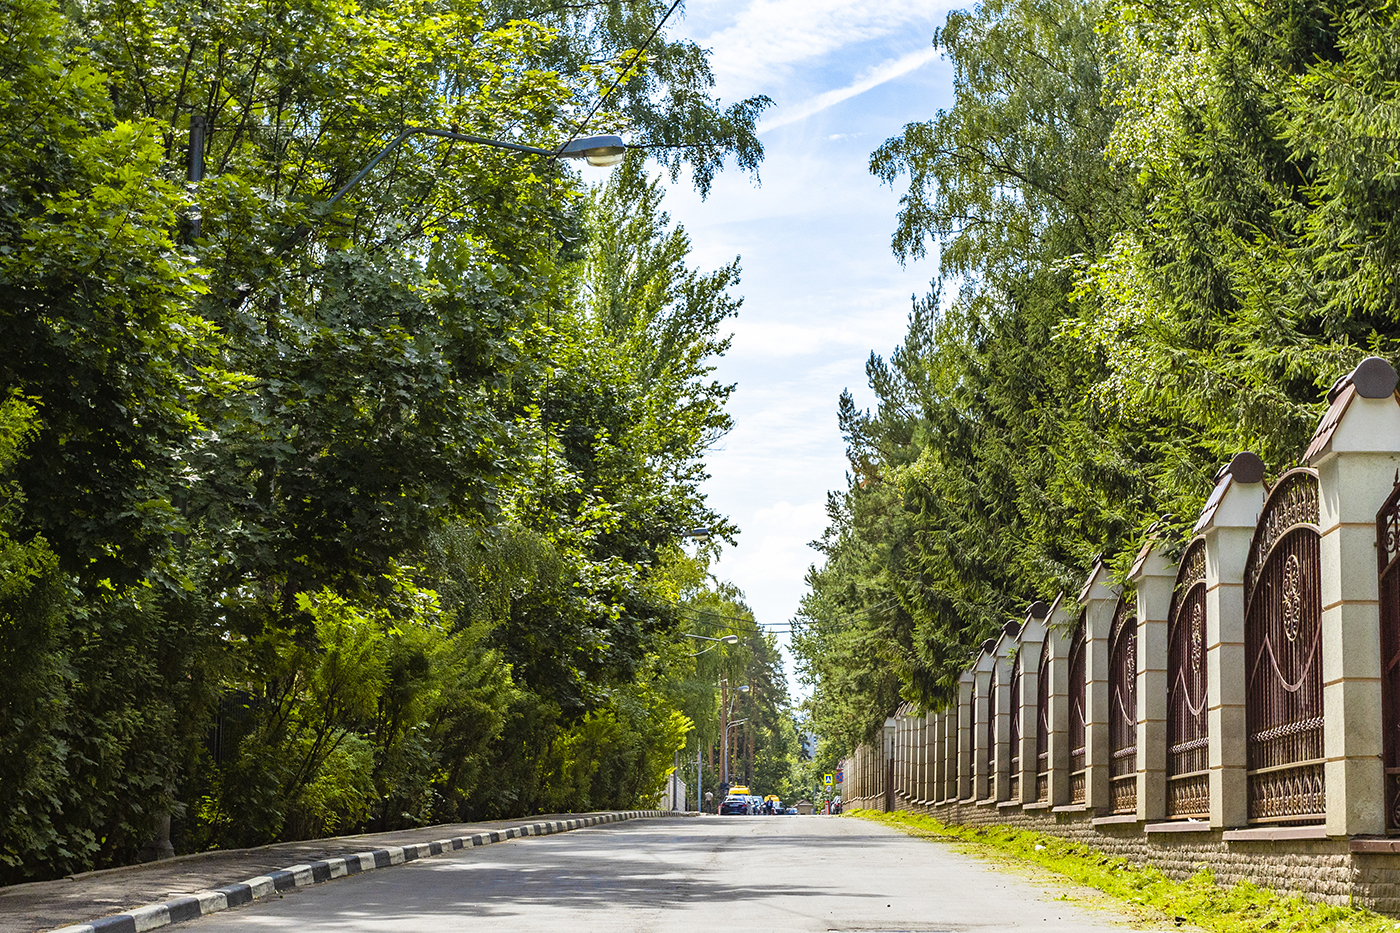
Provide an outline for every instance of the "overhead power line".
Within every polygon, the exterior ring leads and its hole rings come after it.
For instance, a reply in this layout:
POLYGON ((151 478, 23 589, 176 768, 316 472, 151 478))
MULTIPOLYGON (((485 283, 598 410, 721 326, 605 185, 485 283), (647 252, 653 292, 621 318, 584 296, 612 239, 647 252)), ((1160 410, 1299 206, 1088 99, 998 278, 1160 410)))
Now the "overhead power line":
POLYGON ((583 119, 575 124, 572 135, 551 158, 551 162, 557 159, 592 119, 611 95, 630 74, 641 56, 648 48, 665 23, 684 0, 676 0, 656 24, 642 45, 635 49, 630 62, 619 73, 607 90, 594 105, 583 119))

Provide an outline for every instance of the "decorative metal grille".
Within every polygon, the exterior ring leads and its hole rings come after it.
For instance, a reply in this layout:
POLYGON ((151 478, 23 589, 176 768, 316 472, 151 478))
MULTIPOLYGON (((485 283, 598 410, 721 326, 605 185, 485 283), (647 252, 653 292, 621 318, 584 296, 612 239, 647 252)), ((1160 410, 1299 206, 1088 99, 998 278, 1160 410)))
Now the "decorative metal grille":
POLYGON ((1249 819, 1253 822, 1320 822, 1325 813, 1320 604, 1320 576, 1317 472, 1301 467, 1284 474, 1270 493, 1258 522, 1246 565, 1246 716, 1249 819))
POLYGON ((999 693, 994 672, 990 681, 987 706, 988 712, 986 727, 987 761, 987 794, 989 798, 995 797, 997 793, 996 780, 998 772, 996 731, 996 723, 998 708, 997 698, 999 693))
POLYGON ((1136 630, 1135 597, 1129 590, 1121 596, 1116 607, 1110 631, 1109 650, 1109 725, 1110 757, 1109 766, 1111 805, 1114 813, 1132 812, 1136 809, 1137 733, 1136 680, 1136 630))
POLYGON ((1386 814, 1387 832, 1394 834, 1400 833, 1400 484, 1397 484, 1377 515, 1377 546, 1379 563, 1380 619, 1380 638, 1382 666, 1382 708, 1386 814))
POLYGON ((1168 622, 1168 699, 1167 813, 1170 818, 1205 817, 1209 816, 1208 733, 1205 639, 1206 585, 1204 539, 1197 539, 1188 548, 1180 564, 1170 606, 1168 622))
POLYGON ((1049 673, 1049 656, 1048 645, 1042 645, 1037 681, 1036 750, 1037 761, 1036 768, 1036 800, 1043 802, 1048 799, 1049 779, 1049 762, 1048 743, 1050 730, 1049 715, 1050 680, 1049 673))
POLYGON ((1085 616, 1082 612, 1079 621, 1071 640, 1069 655, 1070 756, 1071 786, 1071 803, 1080 804, 1085 803, 1086 692, 1085 641, 1084 632, 1085 616))
POLYGON ((1019 799, 1019 781, 1021 769, 1021 700, 1021 661, 1019 654, 1013 661, 1009 689, 1009 762, 1011 795, 1010 799, 1014 800, 1019 799))

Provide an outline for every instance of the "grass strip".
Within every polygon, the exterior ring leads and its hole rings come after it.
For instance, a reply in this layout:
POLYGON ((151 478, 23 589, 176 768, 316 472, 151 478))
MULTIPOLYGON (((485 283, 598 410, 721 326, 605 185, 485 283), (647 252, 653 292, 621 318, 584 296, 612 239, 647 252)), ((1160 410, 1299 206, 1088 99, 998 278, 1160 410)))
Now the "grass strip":
POLYGON ((1272 933, 1392 933, 1400 928, 1395 921, 1365 908, 1333 906, 1311 902, 1298 893, 1281 893, 1243 881, 1227 889, 1217 884, 1209 868, 1202 869, 1183 882, 1172 881, 1156 868, 1134 866, 1125 859, 1109 857, 1083 843, 1001 825, 979 828, 944 824, 931 817, 901 812, 891 813, 857 809, 846 814, 896 827, 913 835, 959 841, 1031 862, 1086 886, 1161 914, 1180 924, 1187 923, 1222 933, 1265 931, 1272 933))

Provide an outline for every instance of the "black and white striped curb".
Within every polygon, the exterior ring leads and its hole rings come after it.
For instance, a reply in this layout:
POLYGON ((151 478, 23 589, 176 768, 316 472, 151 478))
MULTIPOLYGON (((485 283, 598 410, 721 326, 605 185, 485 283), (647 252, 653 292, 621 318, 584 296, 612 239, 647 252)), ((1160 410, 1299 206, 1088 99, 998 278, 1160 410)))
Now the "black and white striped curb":
POLYGON ((290 867, 217 889, 180 897, 84 923, 60 928, 52 933, 139 933, 221 911, 289 890, 459 850, 530 836, 548 835, 601 824, 638 818, 671 815, 669 811, 650 810, 646 811, 620 811, 573 819, 540 822, 402 847, 392 847, 290 867))

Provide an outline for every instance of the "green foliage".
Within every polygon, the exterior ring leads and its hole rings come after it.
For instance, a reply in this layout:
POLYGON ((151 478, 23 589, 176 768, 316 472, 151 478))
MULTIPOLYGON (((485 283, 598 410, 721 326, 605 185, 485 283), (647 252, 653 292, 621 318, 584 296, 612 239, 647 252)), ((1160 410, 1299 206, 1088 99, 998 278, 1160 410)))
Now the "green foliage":
POLYGON ((1210 868, 1202 868, 1184 882, 1171 881, 1155 868, 1134 866, 1125 860, 1109 857, 1078 841, 1002 826, 975 828, 944 824, 930 817, 899 812, 856 810, 845 815, 881 822, 920 837, 966 842, 974 853, 1004 855, 1034 863, 1164 917, 1222 933, 1242 933, 1255 930, 1308 931, 1392 931, 1394 921, 1363 908, 1334 906, 1309 902, 1299 893, 1283 894, 1242 881, 1227 889, 1217 885, 1210 868))
MULTIPOLYGON (((688 168, 698 190, 704 195, 731 154, 740 168, 756 176, 764 152, 756 128, 757 119, 772 102, 761 94, 722 108, 712 95, 714 81, 706 51, 690 41, 670 39, 663 31, 640 60, 645 64, 625 73, 617 95, 604 112, 618 129, 630 129, 637 143, 667 170, 673 182, 688 168)), ((495 0, 487 5, 488 20, 498 23, 520 20, 537 21, 559 29, 565 40, 548 45, 531 64, 562 74, 595 73, 604 89, 620 74, 672 4, 664 0, 495 0)), ((580 98, 579 108, 595 104, 591 95, 580 98)))
POLYGON ((709 274, 687 266, 688 239, 666 216, 640 157, 592 193, 565 162, 411 134, 331 209, 328 198, 407 128, 439 127, 553 148, 577 133, 627 131, 673 173, 688 166, 702 191, 729 157, 756 171, 760 98, 725 107, 712 96, 707 52, 662 34, 601 109, 601 95, 661 12, 657 3, 554 5, 532 10, 479 0, 400 0, 368 8, 296 2, 97 0, 67 5, 6 0, 0 10, 0 368, 9 400, 0 409, 0 657, 21 691, 0 701, 0 881, 54 875, 133 860, 167 813, 180 850, 551 809, 639 805, 655 797, 689 726, 663 659, 675 651, 677 581, 704 576, 704 559, 685 558, 677 534, 700 523, 734 533, 700 496, 704 449, 730 426, 710 359, 725 351, 738 263, 709 274))
POLYGON ((863 413, 845 396, 839 412, 852 467, 850 487, 831 500, 822 567, 813 569, 796 640, 815 728, 843 750, 869 738, 900 701, 944 702, 981 642, 1034 599, 1074 593, 1098 554, 1123 576, 1151 524, 1170 550, 1185 542, 1219 465, 1240 450, 1253 450, 1276 472, 1296 463, 1323 410, 1325 389, 1367 353, 1397 356, 1395 149, 1396 12, 1388 5, 1353 3, 1042 2, 1003 0, 951 15, 934 40, 954 64, 955 104, 928 122, 912 124, 872 154, 871 171, 890 184, 908 181, 893 241, 897 256, 919 255, 936 244, 941 278, 912 312, 908 336, 887 361, 873 355, 866 371, 878 405, 863 413))
POLYGON ((221 380, 213 328, 190 307, 204 286, 195 258, 178 248, 170 235, 184 196, 158 172, 164 155, 157 126, 141 118, 113 111, 108 78, 83 56, 65 54, 66 23, 46 0, 16 0, 0 6, 0 292, 1 382, 39 407, 42 419, 17 466, 26 481, 21 526, 42 534, 65 568, 89 585, 106 578, 124 586, 138 581, 165 553, 178 519, 169 499, 179 479, 181 453, 199 427, 193 406, 204 396, 217 394, 221 380))
POLYGON ((0 820, 0 877, 8 877, 29 852, 66 849, 53 802, 67 797, 67 773, 61 728, 70 714, 68 684, 74 673, 63 648, 69 595, 54 554, 40 536, 25 542, 16 539, 17 500, 24 494, 14 478, 14 464, 23 445, 37 432, 34 407, 13 395, 0 404, 0 517, 0 669, 7 671, 8 685, 0 696, 0 745, 7 750, 0 763, 0 782, 13 801, 0 820))

